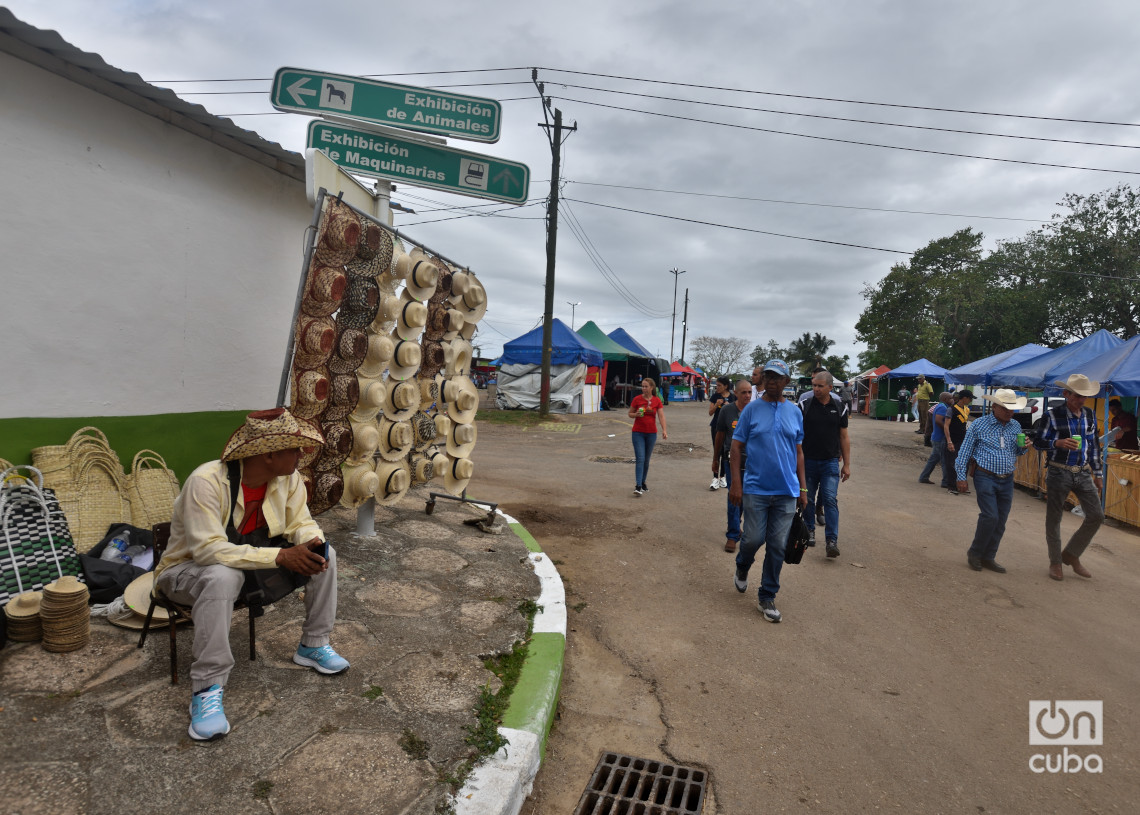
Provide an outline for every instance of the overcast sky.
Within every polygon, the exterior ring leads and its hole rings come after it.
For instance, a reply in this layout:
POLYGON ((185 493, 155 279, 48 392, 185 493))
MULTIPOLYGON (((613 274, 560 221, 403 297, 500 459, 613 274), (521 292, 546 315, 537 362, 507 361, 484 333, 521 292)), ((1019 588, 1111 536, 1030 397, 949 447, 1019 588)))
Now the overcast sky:
POLYGON ((503 100, 503 138, 493 146, 451 139, 451 145, 529 164, 531 205, 514 209, 402 185, 393 198, 418 214, 397 216, 397 226, 481 275, 491 304, 476 342, 486 356, 539 323, 543 311, 545 256, 544 202, 549 190, 551 157, 529 68, 534 66, 567 124, 578 124, 563 146, 563 187, 554 314, 565 322, 593 320, 608 332, 620 325, 660 357, 670 353, 675 268, 680 270, 674 356, 681 356, 683 299, 689 293, 688 335, 740 336, 754 344, 787 343, 805 331, 825 334, 856 362, 855 324, 865 304, 859 292, 925 243, 970 225, 986 235, 986 247, 1022 235, 1059 210, 1061 196, 1140 183, 1140 59, 1140 13, 1134 0, 918 3, 912 2, 598 2, 412 2, 184 0, 11 0, 6 5, 20 18, 205 107, 293 151, 303 151, 308 117, 274 112, 269 103, 270 79, 282 65, 390 79, 503 100), (816 118, 804 114, 1023 137, 1009 138, 816 118), (580 242, 629 290, 633 305, 609 284, 580 242), (453 217, 471 204, 494 217, 453 217), (1007 117, 922 109, 918 107, 1011 114, 1007 117), (1092 120, 1119 124, 1092 124, 1021 117, 1092 120), (1012 161, 1112 170, 1066 169, 1012 161), (935 155, 921 150, 1006 160, 935 155))

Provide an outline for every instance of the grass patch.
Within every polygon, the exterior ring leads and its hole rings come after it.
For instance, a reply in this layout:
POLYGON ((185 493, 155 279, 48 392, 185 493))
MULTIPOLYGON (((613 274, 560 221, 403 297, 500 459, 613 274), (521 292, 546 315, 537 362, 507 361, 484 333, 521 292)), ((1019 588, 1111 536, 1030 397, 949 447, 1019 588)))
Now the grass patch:
POLYGON ((517 410, 479 410, 476 415, 476 420, 490 424, 526 427, 532 427, 543 422, 552 421, 560 421, 552 417, 541 417, 537 411, 517 410))
POLYGON ((372 685, 368 690, 362 693, 362 696, 369 701, 373 701, 382 696, 384 692, 381 686, 372 685))
POLYGON ((398 742, 399 746, 412 758, 421 760, 427 758, 429 752, 430 744, 420 737, 409 728, 405 728, 398 742))
POLYGON ((274 782, 266 780, 257 780, 253 786, 253 798, 259 800, 264 800, 268 798, 274 786, 274 782))
POLYGON ((573 611, 580 613, 582 611, 588 606, 588 602, 579 602, 571 607, 573 611))

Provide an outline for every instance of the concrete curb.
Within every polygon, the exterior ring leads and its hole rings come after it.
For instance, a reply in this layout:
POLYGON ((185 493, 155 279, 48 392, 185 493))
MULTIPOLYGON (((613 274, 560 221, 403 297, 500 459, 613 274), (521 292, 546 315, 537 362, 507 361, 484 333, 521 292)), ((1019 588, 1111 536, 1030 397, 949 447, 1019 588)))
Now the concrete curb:
POLYGON ((513 518, 497 511, 530 550, 529 559, 541 583, 540 593, 535 602, 542 608, 536 615, 528 654, 499 732, 510 744, 475 769, 455 798, 455 815, 517 815, 530 791, 544 754, 546 739, 553 721, 558 699, 564 659, 567 620, 564 588, 558 571, 527 530, 513 518))

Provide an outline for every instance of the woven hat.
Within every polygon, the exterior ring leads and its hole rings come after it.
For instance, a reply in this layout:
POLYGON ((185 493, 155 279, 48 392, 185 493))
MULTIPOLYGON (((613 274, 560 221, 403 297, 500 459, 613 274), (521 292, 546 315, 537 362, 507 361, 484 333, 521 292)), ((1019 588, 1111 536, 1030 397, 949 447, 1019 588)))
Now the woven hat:
POLYGON ((454 422, 445 414, 438 414, 434 417, 437 433, 437 438, 442 438, 446 439, 450 433, 454 422))
POLYGON ((347 328, 365 329, 372 323, 376 316, 380 300, 379 287, 374 277, 360 276, 353 276, 349 281, 341 308, 336 317, 337 326, 342 329, 347 328))
POLYGON ((249 414, 244 424, 233 433, 224 448, 221 459, 228 462, 266 453, 324 444, 324 438, 309 425, 299 421, 285 408, 276 408, 271 410, 257 411, 249 414))
POLYGON ((463 315, 460 311, 450 307, 446 312, 445 327, 443 338, 446 341, 453 341, 461 336, 461 332, 467 322, 463 315))
POLYGON ((370 221, 365 221, 362 225, 361 232, 357 246, 356 257, 368 260, 374 259, 380 250, 384 231, 376 224, 370 221))
POLYGON ((293 377, 292 398, 290 409, 294 416, 301 418, 312 418, 321 414, 327 406, 330 385, 328 372, 325 366, 312 370, 296 370, 293 377))
POLYGON ((989 401, 1015 411, 1023 409, 1026 405, 1028 401, 1024 396, 1018 397, 1014 390, 1004 389, 998 389, 991 394, 982 394, 980 398, 984 400, 989 401))
POLYGON ((437 268, 439 272, 437 284, 434 292, 430 299, 430 303, 443 303, 447 298, 451 296, 452 274, 452 270, 448 264, 440 258, 434 256, 429 259, 437 268))
POLYGON ((406 290, 413 298, 422 302, 427 302, 435 292, 439 279, 439 268, 419 250, 413 250, 411 256, 414 261, 404 280, 406 286, 406 290))
POLYGON ((1084 374, 1071 374, 1065 381, 1057 380, 1053 383, 1056 387, 1069 390, 1079 395, 1087 397, 1095 396, 1100 392, 1101 382, 1089 380, 1084 374))
POLYGON ((425 328, 429 315, 428 306, 413 299, 406 290, 401 296, 399 302, 400 307, 395 317, 396 325, 395 331, 401 339, 414 340, 418 338, 425 328))
POLYGON ((361 234, 361 224, 358 216, 346 205, 334 199, 326 199, 328 203, 321 224, 318 243, 315 253, 316 260, 324 265, 333 266, 343 266, 355 257, 361 234))
POLYGON ((415 435, 410 421, 393 421, 386 417, 379 422, 379 434, 378 451, 381 458, 387 461, 393 461, 401 459, 411 450, 415 441, 415 435))
POLYGON ((473 475, 474 466, 469 458, 455 458, 449 455, 447 464, 443 469, 443 486, 446 491, 457 496, 462 495, 473 475))
POLYGON ((348 462, 356 462, 366 459, 370 459, 377 450, 379 443, 379 426, 375 420, 363 421, 357 421, 350 416, 349 423, 353 432, 353 445, 348 458, 348 462))
POLYGON ((379 484, 379 479, 375 471, 375 464, 369 460, 349 467, 345 467, 343 472, 344 482, 344 488, 339 504, 350 507, 357 507, 373 497, 379 484))
POLYGON ((473 339, 477 331, 477 327, 476 323, 468 318, 465 318, 465 321, 459 331, 459 337, 469 342, 473 339))
POLYGON ((328 402, 324 411, 321 415, 321 420, 325 422, 346 420, 349 415, 355 410, 359 397, 359 382, 356 374, 333 374, 330 379, 330 394, 328 402))
POLYGON ((314 317, 302 314, 298 320, 295 332, 295 347, 293 365, 295 369, 310 370, 318 368, 326 363, 335 345, 336 339, 336 330, 334 321, 328 317, 314 317))
POLYGON ((423 484, 431 481, 434 475, 434 466, 431 458, 420 454, 414 454, 410 460, 410 464, 411 476, 413 484, 423 484))
MULTIPOLYGON (((138 615, 145 615, 149 609, 154 583, 154 572, 150 571, 136 578, 128 585, 123 594, 123 598, 125 605, 138 615)), ((152 621, 169 622, 169 615, 166 609, 156 605, 153 614, 152 621)))
POLYGON ((343 476, 339 468, 331 471, 313 474, 312 486, 310 490, 309 508, 311 514, 320 514, 338 503, 343 495, 344 487, 343 476))
POLYGON ((446 412, 453 421, 460 424, 469 424, 474 421, 477 411, 479 401, 478 392, 473 382, 464 376, 444 380, 441 384, 440 391, 441 398, 446 405, 446 412))
POLYGON ((410 421, 415 436, 414 447, 417 449, 422 449, 435 442, 438 432, 435 422, 431 416, 421 410, 413 415, 410 421))
POLYGON ((449 456, 456 458, 465 458, 469 457, 475 445, 477 437, 477 432, 475 424, 462 424, 453 422, 446 436, 446 450, 449 456))
POLYGON ((368 348, 365 358, 356 373, 360 376, 373 378, 382 376, 387 367, 394 350, 394 343, 388 335, 369 332, 367 340, 368 348))
POLYGON ((451 284, 451 297, 460 297, 466 293, 475 279, 475 276, 466 270, 458 270, 453 273, 451 284))
POLYGON ((483 318, 487 309, 487 299, 485 290, 481 283, 471 274, 468 278, 466 290, 460 295, 454 295, 450 300, 453 306, 463 314, 466 321, 471 322, 477 322, 483 318))
POLYGON ((456 339, 443 345, 445 364, 445 373, 446 377, 467 376, 470 372, 473 354, 471 344, 464 339, 456 339))
POLYGON ((401 340, 395 343, 392 358, 389 362, 389 379, 406 380, 412 378, 420 367, 422 359, 422 353, 419 344, 413 341, 401 340))
POLYGON ((424 410, 428 410, 440 400, 440 384, 442 381, 442 376, 437 376, 431 379, 419 377, 419 385, 421 393, 421 403, 424 410))
POLYGON ((387 389, 384 416, 393 421, 403 421, 409 419, 420 407, 419 389, 415 382, 408 380, 404 381, 389 379, 386 384, 387 389))
POLYGON ((330 371, 334 373, 354 373, 360 366, 367 355, 368 347, 367 334, 362 330, 351 328, 345 328, 339 334, 335 348, 327 363, 330 371))
POLYGON ((322 422, 322 430, 326 439, 320 454, 312 466, 313 470, 317 472, 322 472, 339 468, 347 458, 353 447, 353 430, 347 421, 322 422))
POLYGON ((303 314, 316 317, 330 316, 340 307, 347 284, 347 277, 341 269, 333 267, 317 265, 310 272, 300 308, 303 314))
POLYGON ((375 493, 377 503, 381 505, 390 505, 394 504, 404 497, 411 485, 411 478, 407 463, 403 461, 380 461, 377 465, 376 472, 379 483, 375 493))
MULTIPOLYGON (((322 452, 323 445, 313 443, 309 446, 301 447, 302 453, 298 463, 298 469, 306 468, 310 468, 322 452)), ((298 417, 299 424, 307 428, 311 433, 323 436, 319 420, 315 418, 302 418, 298 417)))
POLYGON ((356 408, 350 415, 351 419, 359 421, 373 420, 386 405, 387 388, 384 382, 378 379, 358 376, 358 381, 360 392, 356 408))
POLYGON ((24 619, 38 616, 42 600, 42 591, 28 591, 17 595, 8 602, 4 610, 9 619, 24 619))
POLYGON ((446 360, 444 348, 440 342, 425 339, 421 346, 421 363, 418 375, 421 381, 433 381, 444 365, 446 360))
POLYGON ((415 264, 416 260, 404 250, 402 242, 394 251, 390 272, 390 276, 398 280, 405 280, 415 264))

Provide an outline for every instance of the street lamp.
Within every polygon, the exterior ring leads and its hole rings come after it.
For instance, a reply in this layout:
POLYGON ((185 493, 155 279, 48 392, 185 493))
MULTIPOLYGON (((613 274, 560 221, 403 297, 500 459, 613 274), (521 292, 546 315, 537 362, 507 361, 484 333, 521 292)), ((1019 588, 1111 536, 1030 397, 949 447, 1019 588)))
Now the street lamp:
POLYGON ((671 364, 673 360, 675 327, 677 286, 677 282, 679 275, 687 272, 683 270, 671 269, 670 273, 674 275, 675 280, 671 334, 670 359, 671 364))
POLYGON ((576 329, 574 323, 575 321, 575 311, 577 306, 583 304, 580 302, 574 302, 566 301, 567 304, 571 306, 572 310, 572 330, 576 329))

